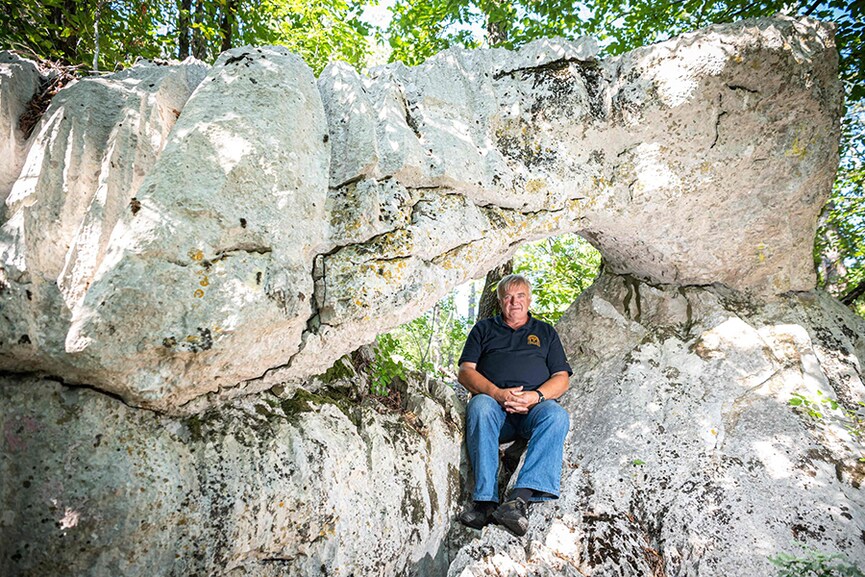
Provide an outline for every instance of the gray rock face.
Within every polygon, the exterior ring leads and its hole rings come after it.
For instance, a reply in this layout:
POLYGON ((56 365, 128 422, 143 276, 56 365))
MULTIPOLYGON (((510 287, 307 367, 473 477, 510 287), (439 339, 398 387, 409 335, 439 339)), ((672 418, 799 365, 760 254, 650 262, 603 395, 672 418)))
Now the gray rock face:
POLYGON ((466 577, 476 575, 773 575, 776 571, 767 559, 783 552, 804 556, 796 541, 826 553, 840 553, 861 568, 865 563, 865 500, 861 488, 865 475, 865 427, 863 369, 865 358, 865 322, 824 293, 797 293, 768 304, 726 289, 651 286, 627 277, 606 275, 584 293, 560 321, 558 328, 576 375, 563 402, 573 419, 566 447, 561 500, 531 507, 528 537, 519 540, 492 526, 461 550, 447 574, 466 577), (813 406, 791 406, 803 397, 813 406))
MULTIPOLYGON (((717 283, 767 296, 815 286, 809 257, 817 216, 829 192, 836 165, 841 93, 830 26, 815 21, 780 18, 713 27, 610 60, 597 61, 593 42, 538 41, 516 52, 448 50, 419 67, 387 66, 363 78, 341 64, 328 67, 316 84, 308 68, 281 49, 238 49, 225 53, 202 81, 204 69, 194 62, 167 68, 140 66, 121 74, 79 82, 56 97, 31 142, 26 163, 9 196, 0 241, 0 370, 48 372, 116 394, 129 403, 173 413, 198 411, 226 399, 286 382, 301 383, 377 334, 427 309, 455 284, 483 273, 512 253, 521 242, 575 230, 599 247, 611 272, 628 273, 655 282, 697 285, 717 283)), ((15 109, 2 91, 7 126, 15 109)))
POLYGON ((339 387, 326 395, 267 393, 233 402, 191 418, 173 418, 131 408, 92 390, 68 388, 45 380, 4 378, 0 382, 0 429, 3 433, 0 466, 0 574, 21 577, 69 574, 82 576, 135 575, 187 576, 192 575, 252 576, 303 575, 423 575, 447 560, 441 546, 458 497, 462 415, 449 388, 439 384, 431 392, 408 388, 402 414, 386 410, 376 401, 354 402, 347 395, 348 379, 358 379, 354 374, 326 384, 339 387))
MULTIPOLYGON (((6 201, 8 219, 0 231, 0 312, 3 322, 0 344, 6 369, 29 371, 37 368, 83 381, 86 375, 74 355, 89 345, 75 324, 95 314, 85 297, 97 299, 105 268, 116 262, 122 252, 117 240, 127 234, 123 218, 142 209, 136 195, 147 172, 153 167, 186 100, 204 74, 203 65, 191 62, 173 68, 144 64, 106 79, 91 79, 75 83, 59 93, 34 131, 27 160, 6 201)), ((128 342, 136 333, 123 327, 140 326, 142 314, 136 314, 131 302, 114 295, 111 303, 124 303, 125 322, 112 316, 113 332, 122 331, 128 342)), ((121 338, 112 338, 117 350, 96 362, 108 370, 112 359, 132 363, 136 352, 123 348, 121 338)), ((158 278, 145 275, 136 282, 140 286, 158 278)), ((128 372, 129 366, 110 370, 128 372)), ((142 316, 153 318, 152 310, 142 316)))
POLYGON ((26 110, 28 104, 39 88, 42 79, 36 64, 4 50, 0 55, 0 136, 0 193, 0 223, 4 219, 5 201, 14 183, 18 178, 25 157, 26 147, 26 139, 20 128, 19 120, 26 110))

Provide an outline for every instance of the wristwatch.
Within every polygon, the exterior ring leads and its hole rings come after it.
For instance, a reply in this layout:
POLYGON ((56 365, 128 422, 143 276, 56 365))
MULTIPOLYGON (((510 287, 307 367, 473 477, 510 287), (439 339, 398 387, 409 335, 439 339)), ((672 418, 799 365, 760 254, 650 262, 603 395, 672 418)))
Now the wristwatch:
POLYGON ((545 397, 543 393, 542 393, 540 389, 536 389, 535 391, 538 395, 539 399, 538 400, 538 404, 543 403, 541 402, 545 401, 545 397))

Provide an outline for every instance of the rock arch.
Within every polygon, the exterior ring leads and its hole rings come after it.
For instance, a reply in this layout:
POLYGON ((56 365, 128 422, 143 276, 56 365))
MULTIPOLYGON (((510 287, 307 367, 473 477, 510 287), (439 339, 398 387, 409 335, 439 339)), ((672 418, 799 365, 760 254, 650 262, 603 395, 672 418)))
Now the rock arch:
MULTIPOLYGON (((5 195, 7 207, 0 245, 4 325, 0 345, 2 370, 41 370, 115 394, 131 404, 170 412, 199 410, 219 400, 322 373, 338 357, 431 304, 454 285, 493 266, 523 241, 576 230, 601 250, 610 270, 653 282, 686 285, 720 284, 766 297, 815 287, 810 257, 817 216, 829 192, 837 160, 841 95, 831 28, 816 21, 779 18, 717 26, 611 59, 598 60, 593 42, 537 41, 519 50, 445 51, 417 68, 389 65, 362 78, 343 64, 330 65, 317 81, 300 59, 279 48, 240 48, 224 53, 211 69, 191 60, 168 68, 145 63, 115 75, 80 81, 60 92, 29 141, 16 149, 27 154, 19 177, 5 195)), ((14 77, 2 77, 2 98, 14 113, 24 98, 14 77)))

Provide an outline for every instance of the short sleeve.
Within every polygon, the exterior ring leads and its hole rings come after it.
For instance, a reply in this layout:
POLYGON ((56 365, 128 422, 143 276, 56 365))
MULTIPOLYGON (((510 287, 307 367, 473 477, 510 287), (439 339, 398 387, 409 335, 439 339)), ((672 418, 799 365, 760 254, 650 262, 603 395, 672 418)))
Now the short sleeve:
POLYGON ((554 328, 547 358, 547 366, 551 375, 557 372, 566 371, 569 376, 574 373, 568 363, 559 337, 554 328))
POLYGON ((482 344, 481 329, 479 328, 479 324, 476 323, 471 330, 467 338, 461 355, 458 362, 458 366, 464 362, 477 363, 480 359, 482 352, 482 344))

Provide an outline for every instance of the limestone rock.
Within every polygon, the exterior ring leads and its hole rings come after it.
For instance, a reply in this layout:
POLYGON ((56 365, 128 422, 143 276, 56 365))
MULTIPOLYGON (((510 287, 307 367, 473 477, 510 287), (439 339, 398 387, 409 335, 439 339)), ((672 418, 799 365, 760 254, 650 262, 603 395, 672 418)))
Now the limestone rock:
POLYGON ((353 402, 346 394, 346 380, 359 378, 344 367, 345 377, 325 383, 339 390, 326 397, 299 391, 293 396, 262 393, 190 418, 172 418, 129 407, 96 391, 68 388, 54 382, 3 377, 0 386, 0 428, 3 432, 0 483, 0 569, 3 575, 32 576, 71 574, 83 576, 134 575, 235 575, 258 576, 297 575, 423 575, 447 562, 442 543, 457 504, 462 416, 448 387, 435 388, 436 397, 411 385, 405 392, 406 410, 402 414, 383 410, 377 401, 353 402))
POLYGON ((566 447, 561 500, 531 507, 529 535, 521 542, 492 526, 457 555, 448 575, 486 575, 498 566, 503 575, 540 575, 770 575, 776 571, 767 559, 783 552, 803 556, 795 541, 825 553, 839 553, 860 567, 865 566, 865 498, 860 487, 865 479, 863 429, 865 322, 824 293, 799 293, 769 304, 726 289, 651 286, 627 277, 606 275, 582 295, 557 325, 575 374, 563 404, 573 419, 566 447), (807 406, 792 406, 790 400, 805 398, 820 415, 809 415, 807 406))
MULTIPOLYGON (((326 230, 323 226, 328 159, 323 112, 312 75, 299 58, 282 50, 241 50, 225 53, 191 97, 184 68, 157 68, 155 73, 188 87, 186 92, 165 90, 176 99, 150 113, 109 100, 130 81, 122 76, 79 84, 84 94, 70 92, 66 99, 89 111, 79 122, 92 125, 86 132, 62 115, 63 99, 48 111, 74 136, 106 139, 156 115, 165 128, 154 136, 134 134, 133 148, 118 159, 111 156, 116 148, 103 141, 68 144, 73 158, 82 151, 94 156, 81 161, 89 169, 71 183, 78 187, 77 208, 48 210, 45 202, 28 211, 29 198, 43 190, 14 192, 9 202, 13 217, 7 225, 13 240, 7 261, 7 276, 27 271, 30 282, 19 282, 7 307, 54 312, 52 323, 29 320, 16 332, 28 336, 28 348, 66 353, 59 358, 64 375, 113 391, 138 403, 179 404, 206 391, 260 375, 264 368, 283 364, 297 348, 309 314, 313 291, 309 262, 326 230), (107 180, 114 166, 121 172, 122 191, 101 188, 95 179, 107 180), (187 380, 183 373, 189 363, 198 365, 197 376, 187 380), (43 220, 59 212, 65 217, 54 228, 43 220), (182 109, 183 113, 166 143, 165 139, 182 109), (23 295, 31 295, 36 304, 28 304, 23 295), (64 235, 72 246, 64 251, 64 235)), ((149 70, 136 67, 129 73, 136 86, 155 86, 154 79, 137 80, 149 70)), ((52 150, 57 131, 43 129, 45 144, 32 150, 52 150)), ((58 203, 66 197, 62 188, 45 186, 45 193, 58 203)), ((40 183, 53 173, 33 163, 40 183)))
POLYGON ((79 83, 59 95, 31 144, 28 161, 7 202, 9 218, 0 237, 0 370, 47 372, 117 394, 130 403, 171 412, 194 412, 221 401, 287 382, 298 384, 377 335, 429 308, 455 284, 479 276, 509 256, 523 242, 565 232, 578 232, 600 249, 609 271, 680 286, 719 284, 767 297, 815 287, 810 250, 818 217, 836 170, 841 92, 830 25, 781 17, 713 27, 611 59, 598 61, 593 41, 542 40, 517 50, 447 50, 414 69, 398 64, 376 69, 365 79, 339 63, 326 68, 317 84, 307 66, 280 48, 241 48, 225 53, 186 101, 202 70, 196 64, 154 71, 142 66, 123 74, 79 83), (175 124, 170 111, 183 111, 175 124))
POLYGON ((0 223, 4 221, 5 200, 18 177, 23 164, 26 151, 26 141, 19 125, 19 121, 27 106, 39 88, 42 77, 35 64, 10 52, 2 51, 0 55, 0 136, 0 209, 0 223))
POLYGON ((479 275, 510 255, 520 242, 574 230, 598 246, 609 269, 660 282, 694 285, 717 283, 766 295, 815 287, 810 253, 817 216, 834 179, 840 98, 831 33, 817 22, 780 19, 714 27, 606 61, 596 61, 591 47, 548 41, 532 44, 515 53, 446 51, 415 69, 398 65, 375 72, 365 81, 339 65, 325 71, 319 85, 328 108, 334 156, 329 199, 340 211, 331 241, 337 248, 321 258, 316 326, 291 364, 267 373, 261 383, 273 383, 326 369, 330 350, 347 351, 397 322, 429 308, 444 293, 439 289, 479 275), (389 190, 399 187, 403 209, 381 213, 383 181, 389 190), (351 212, 351 201, 363 208, 351 212))
POLYGON ((4 320, 0 349, 9 356, 6 367, 21 370, 41 368, 60 374, 67 371, 70 378, 80 377, 74 361, 64 355, 75 351, 75 346, 66 347, 73 314, 80 313, 86 291, 99 277, 99 269, 109 251, 111 235, 124 214, 141 209, 135 196, 146 173, 152 168, 189 94, 203 77, 202 65, 190 62, 177 67, 160 67, 145 63, 111 77, 78 81, 59 93, 34 131, 27 161, 6 202, 9 217, 0 231, 0 255, 4 264, 0 272, 0 312, 4 320))

